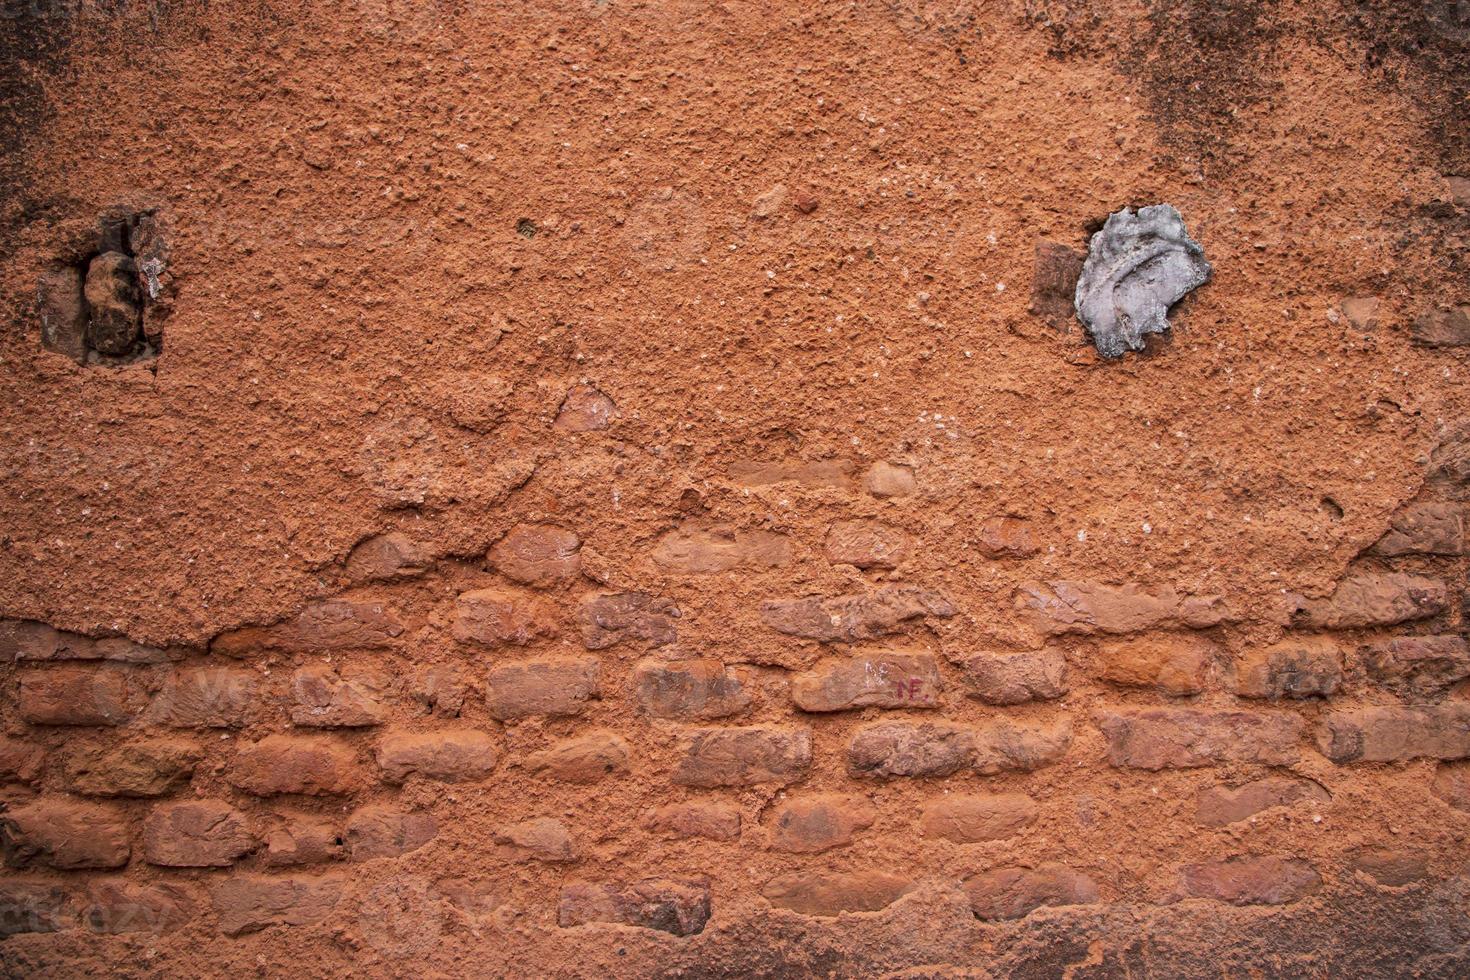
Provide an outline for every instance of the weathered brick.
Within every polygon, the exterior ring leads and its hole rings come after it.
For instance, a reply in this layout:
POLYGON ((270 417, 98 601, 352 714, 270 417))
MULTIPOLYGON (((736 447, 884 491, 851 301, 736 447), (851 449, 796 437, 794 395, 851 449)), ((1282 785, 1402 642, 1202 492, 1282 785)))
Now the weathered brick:
POLYGON ((1067 693, 1065 656, 1061 648, 1049 647, 1042 650, 977 654, 965 660, 962 666, 969 695, 988 704, 1003 706, 1020 704, 1037 700, 1053 700, 1067 693))
POLYGON ((808 729, 753 726, 741 728, 711 728, 695 729, 682 737, 679 746, 680 762, 672 778, 676 784, 699 787, 736 786, 768 783, 785 785, 803 779, 809 771, 812 757, 811 734, 808 729))
POLYGON ((78 745, 66 751, 62 769, 63 783, 69 791, 88 796, 150 798, 166 795, 188 782, 203 755, 199 746, 191 741, 169 738, 153 738, 105 749, 78 745))
POLYGON ((530 772, 573 784, 588 784, 598 782, 612 775, 626 772, 629 768, 629 751, 627 743, 620 737, 607 733, 595 733, 561 741, 549 748, 530 754, 523 763, 530 772))
POLYGON ((917 481, 914 467, 882 461, 877 461, 870 466, 863 477, 863 485, 865 490, 874 496, 882 498, 902 497, 914 494, 917 489, 917 481))
POLYGON ((1122 686, 1152 688, 1170 696, 1188 696, 1202 693, 1208 686, 1211 668, 1217 657, 1217 650, 1213 643, 1201 637, 1185 634, 1160 634, 1104 644, 1099 649, 1102 679, 1122 686))
POLYGON ((341 674, 329 664, 315 664, 296 671, 291 680, 292 703, 290 713, 292 724, 303 727, 368 727, 383 723, 387 714, 382 698, 390 683, 387 675, 377 671, 358 671, 341 674))
POLYGON ((933 654, 894 651, 859 655, 841 659, 830 660, 794 677, 791 686, 792 699, 797 707, 807 712, 830 712, 869 707, 890 708, 931 708, 937 706, 937 696, 943 689, 942 677, 933 654))
POLYGON ((485 732, 469 729, 448 729, 428 732, 395 732, 385 735, 378 748, 377 760, 386 782, 399 785, 415 774, 426 779, 450 782, 480 780, 490 775, 499 759, 494 738, 485 732))
POLYGON ((666 534, 660 539, 652 554, 653 561, 662 567, 681 574, 715 574, 743 567, 756 568, 771 568, 788 564, 791 556, 791 542, 786 535, 758 529, 749 531, 723 525, 682 527, 666 534))
POLYGON ((1287 777, 1265 777, 1234 788, 1219 786, 1202 789, 1197 796, 1196 819, 1201 825, 1215 827, 1223 826, 1246 819, 1269 808, 1291 806, 1304 802, 1329 803, 1332 796, 1321 785, 1312 780, 1287 777))
POLYGON ((1115 586, 1083 581, 1028 582, 1017 591, 1016 609, 1030 617, 1038 628, 1049 634, 1125 634, 1152 629, 1205 628, 1229 621, 1233 615, 1221 597, 1180 595, 1170 586, 1151 594, 1134 584, 1115 586))
POLYGON ((248 627, 220 635, 211 644, 211 651, 229 656, 241 656, 258 651, 319 652, 359 649, 377 649, 391 646, 405 629, 395 613, 380 601, 333 599, 310 604, 295 617, 272 626, 248 627))
POLYGON ((13 868, 50 867, 63 870, 111 869, 126 866, 131 854, 127 822, 118 811, 94 804, 55 800, 43 800, 0 813, 0 836, 6 865, 13 868))
POLYGON ((42 747, 16 739, 0 736, 0 784, 12 782, 30 785, 34 784, 40 779, 46 755, 45 751, 42 747))
POLYGON ((739 836, 741 827, 741 813, 735 807, 724 804, 699 801, 666 805, 646 812, 641 823, 645 829, 661 832, 678 837, 701 838, 720 841, 736 840, 739 836))
POLYGON ((1454 347, 1470 345, 1470 305, 1455 307, 1440 307, 1429 309, 1417 316, 1411 325, 1410 334, 1415 343, 1430 347, 1454 347))
POLYGON ((460 716, 470 687, 468 676, 459 667, 452 665, 429 667, 419 673, 412 684, 410 695, 419 713, 442 718, 456 718, 460 716))
POLYGON ((594 657, 558 658, 500 665, 489 670, 487 686, 487 707, 492 717, 505 721, 537 716, 563 717, 581 714, 588 700, 600 698, 600 664, 594 657))
POLYGON ((130 685, 124 671, 83 667, 60 667, 22 673, 19 680, 18 709, 20 717, 31 724, 66 726, 114 726, 122 724, 137 714, 143 704, 139 692, 130 685))
POLYGON ((1470 812, 1470 762, 1451 762, 1438 765, 1431 787, 1433 794, 1455 809, 1470 812))
POLYGON ((356 810, 348 820, 343 837, 348 853, 353 861, 397 857, 415 850, 430 842, 437 834, 437 822, 432 814, 424 812, 406 812, 387 805, 368 805, 356 810))
POLYGON ((942 723, 884 722, 860 728, 850 741, 847 756, 849 770, 854 776, 901 777, 946 776, 967 768, 973 760, 975 735, 971 728, 942 723))
POLYGON ((226 867, 255 849, 256 842, 247 825, 244 815, 222 800, 191 800, 156 807, 143 823, 143 848, 145 861, 152 864, 171 867, 226 867))
POLYGON ((548 587, 574 579, 581 573, 580 538, 571 531, 554 526, 522 524, 513 528, 490 548, 487 558, 498 573, 519 583, 540 587, 548 587))
POLYGON ((1149 709, 1102 714, 1099 724, 1108 741, 1108 761, 1115 766, 1153 770, 1207 766, 1227 762, 1245 762, 1269 765, 1292 765, 1300 759, 1301 718, 1287 713, 1181 709, 1149 709))
POLYGON ((911 538, 906 532, 891 525, 869 520, 837 521, 829 529, 825 542, 825 555, 833 564, 848 564, 864 569, 896 569, 907 556, 911 546, 911 538))
POLYGON ((401 532, 391 532, 366 539, 355 546, 346 558, 345 571, 348 578, 353 584, 392 581, 422 575, 432 562, 432 557, 425 548, 401 532))
POLYGON ((816 794, 787 801, 775 809, 770 828, 770 847, 775 850, 796 853, 816 853, 849 844, 857 832, 871 826, 877 820, 877 811, 866 799, 835 794, 816 794))
POLYGON ((848 643, 900 633, 908 624, 927 616, 946 618, 955 615, 955 608, 943 595, 932 590, 910 585, 887 585, 867 593, 846 595, 829 598, 813 597, 789 600, 772 600, 762 603, 760 610, 762 618, 769 627, 783 634, 829 643, 844 642, 848 643))
POLYGON ((1420 700, 1440 696, 1451 686, 1470 677, 1470 647, 1462 637, 1453 635, 1407 636, 1371 643, 1361 648, 1360 653, 1370 677, 1381 685, 1410 700, 1420 700))
POLYGON ((234 876, 220 881, 209 889, 221 932, 227 936, 239 936, 274 926, 300 926, 318 922, 326 918, 337 905, 341 894, 341 882, 331 878, 314 878, 234 876))
POLYGON ((93 638, 80 634, 57 630, 46 624, 34 621, 0 620, 0 663, 12 660, 24 662, 81 661, 108 661, 133 664, 157 664, 181 659, 186 651, 176 648, 163 649, 136 643, 124 637, 93 638))
POLYGON ((197 914, 197 902, 191 893, 182 886, 170 884, 154 885, 140 885, 123 880, 96 881, 89 885, 81 917, 84 924, 91 932, 102 934, 120 934, 143 933, 157 936, 174 931, 188 924, 197 914))
POLYGON ((1348 856, 1346 864, 1349 870, 1367 875, 1378 884, 1389 887, 1402 887, 1424 879, 1428 874, 1428 859, 1426 855, 1406 850, 1371 846, 1355 848, 1348 856))
POLYGON ((1289 904, 1315 892, 1321 883, 1320 877, 1313 867, 1304 860, 1271 855, 1264 856, 1240 855, 1221 860, 1188 865, 1181 869, 1179 886, 1182 896, 1212 899, 1236 905, 1266 904, 1271 905, 1289 904))
POLYGON ((433 885, 434 892, 460 911, 475 919, 483 919, 493 913, 505 903, 505 888, 496 882, 467 877, 447 877, 436 880, 433 885))
POLYGON ((354 793, 364 782, 356 760, 356 752, 344 745, 324 738, 271 735, 254 744, 242 745, 226 775, 232 785, 258 796, 285 794, 320 795, 340 795, 354 793))
POLYGON ((497 589, 482 589, 463 593, 456 598, 452 635, 457 641, 478 643, 488 646, 514 645, 526 646, 539 637, 555 635, 557 630, 554 612, 550 606, 540 599, 497 589))
POLYGON ((240 728, 252 722, 259 715, 260 683, 258 675, 253 671, 231 668, 204 667, 180 669, 170 674, 151 706, 149 717, 156 723, 177 728, 240 728))
POLYGON ((765 486, 789 482, 815 489, 828 488, 845 488, 852 483, 853 463, 845 458, 816 461, 789 460, 767 461, 742 460, 731 463, 727 471, 732 481, 743 486, 765 486))
POLYGON ((1073 738, 1073 728, 1069 719, 1064 718, 1049 725, 1013 722, 1003 719, 974 729, 972 768, 983 776, 1012 771, 1031 771, 1058 763, 1070 748, 1073 738))
POLYGON ((1014 793, 980 795, 956 795, 941 797, 925 805, 920 820, 920 827, 926 835, 960 843, 969 843, 1005 839, 1014 836, 1035 821, 1038 810, 1036 804, 1028 795, 1014 793))
POLYGON ((709 720, 741 713, 750 705, 750 698, 738 676, 726 669, 723 663, 712 658, 671 662, 643 661, 634 671, 635 697, 641 711, 652 717, 688 720, 709 720))
POLYGON ((1457 556, 1464 553, 1464 513, 1462 505, 1439 503, 1412 503, 1403 507, 1390 518, 1389 529, 1371 549, 1373 553, 1388 557, 1418 554, 1457 556))
POLYGON ((1452 760, 1470 757, 1470 704, 1452 703, 1425 707, 1372 707, 1334 712, 1325 717, 1318 734, 1318 744, 1323 754, 1336 763, 1400 761, 1417 758, 1452 760))
POLYGON ((987 518, 979 527, 975 541, 976 549, 986 557, 994 559, 1016 559, 1028 557, 1035 554, 1040 550, 1031 533, 1029 524, 1021 519, 1008 516, 987 518))
POLYGON ((589 650, 606 649, 628 639, 645 641, 651 647, 665 646, 678 639, 674 621, 680 617, 680 611, 672 600, 653 596, 641 591, 589 596, 581 603, 578 613, 584 644, 589 650))
POLYGON ((88 322, 87 308, 84 296, 84 278, 80 270, 74 266, 62 263, 52 263, 41 273, 37 285, 37 306, 41 321, 41 341, 43 348, 63 355, 80 364, 85 362, 88 350, 86 337, 88 322))
POLYGON ((270 830, 264 837, 263 861, 267 866, 279 867, 326 863, 340 858, 345 854, 343 836, 332 822, 315 818, 291 816, 283 818, 280 825, 270 830))
POLYGON ((917 887, 910 878, 873 870, 848 873, 814 870, 806 872, 781 876, 771 880, 762 888, 762 894, 772 906, 805 915, 824 917, 834 917, 844 912, 872 912, 882 910, 917 887))
POLYGON ((521 862, 534 860, 552 863, 564 863, 576 861, 579 855, 569 832, 564 824, 557 820, 549 818, 535 818, 499 828, 494 834, 492 839, 497 846, 497 854, 501 859, 512 862, 521 862))
POLYGON ((52 882, 28 881, 8 879, 0 881, 0 939, 24 933, 45 933, 61 931, 72 927, 76 922, 77 914, 68 890, 52 882))
POLYGON ((709 879, 701 877, 680 879, 649 878, 634 882, 593 883, 571 882, 563 886, 558 907, 558 924, 564 928, 596 923, 608 923, 640 927, 682 936, 698 934, 703 930, 711 914, 709 879))
POLYGON ((1294 594, 1287 597, 1293 624, 1311 628, 1328 630, 1388 626, 1438 615, 1448 609, 1449 593, 1444 581, 1437 579, 1399 573, 1363 573, 1344 578, 1329 598, 1311 599, 1294 594))
POLYGON ((1075 292, 1086 258, 1085 254, 1062 243, 1039 240, 1035 244, 1030 305, 1030 313, 1040 317, 1060 332, 1075 332, 1077 325, 1075 302, 1075 292))
POLYGON ((616 404, 610 397, 593 386, 583 384, 574 386, 567 392, 552 426, 558 431, 585 432, 605 429, 617 414, 616 404))
POLYGON ((1045 863, 1035 867, 1009 867, 992 870, 968 878, 962 883, 973 913, 980 920, 991 921, 1021 919, 1040 907, 1093 904, 1098 900, 1098 889, 1088 876, 1057 863, 1045 863))
POLYGON ((1298 637, 1288 639, 1264 649, 1252 649, 1238 657, 1235 664, 1236 692, 1243 697, 1277 700, 1284 698, 1297 699, 1332 696, 1344 681, 1342 654, 1335 641, 1324 637, 1298 637))

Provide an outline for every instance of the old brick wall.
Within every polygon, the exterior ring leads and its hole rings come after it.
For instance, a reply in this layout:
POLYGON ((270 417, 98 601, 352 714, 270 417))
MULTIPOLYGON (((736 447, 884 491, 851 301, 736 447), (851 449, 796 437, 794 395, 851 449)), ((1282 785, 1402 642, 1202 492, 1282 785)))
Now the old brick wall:
POLYGON ((908 4, 485 3, 40 6, 8 20, 22 43, 7 130, 0 474, 0 976, 1463 976, 1470 968, 1470 692, 1465 525, 1470 489, 1466 248, 1470 227, 1459 8, 1430 4, 1408 20, 1375 3, 908 4), (1111 210, 1161 200, 1178 205, 1216 270, 1142 355, 1100 359, 1069 311, 1080 251, 1111 210), (147 222, 135 259, 163 276, 126 357, 51 345, 58 268, 74 293, 122 213, 147 222))

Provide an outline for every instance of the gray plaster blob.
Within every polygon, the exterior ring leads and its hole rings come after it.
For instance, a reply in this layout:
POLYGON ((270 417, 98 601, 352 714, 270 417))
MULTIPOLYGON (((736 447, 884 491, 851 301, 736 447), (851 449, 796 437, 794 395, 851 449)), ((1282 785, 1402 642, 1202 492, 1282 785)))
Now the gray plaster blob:
POLYGON ((1119 358, 1126 350, 1143 350, 1143 335, 1168 330, 1167 310, 1189 292, 1209 280, 1212 271, 1201 246, 1188 235, 1181 214, 1168 203, 1140 208, 1136 213, 1126 208, 1109 216, 1102 230, 1093 235, 1074 298, 1077 314, 1087 328, 1100 355, 1119 358))

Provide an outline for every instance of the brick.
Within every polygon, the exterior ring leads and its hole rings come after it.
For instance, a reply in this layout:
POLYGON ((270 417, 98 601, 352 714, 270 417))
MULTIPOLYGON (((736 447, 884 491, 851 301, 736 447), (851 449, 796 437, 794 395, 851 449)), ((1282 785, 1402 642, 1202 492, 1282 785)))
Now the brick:
POLYGON ((482 589, 463 593, 456 598, 452 635, 459 642, 472 642, 492 647, 505 645, 526 646, 539 637, 554 636, 557 631, 554 613, 549 605, 540 599, 495 589, 482 589))
POLYGON ((1352 329, 1365 333, 1375 333, 1379 327, 1380 301, 1376 296, 1351 296, 1343 299, 1339 305, 1342 316, 1352 329))
POLYGON ((1458 703, 1419 707, 1372 707, 1334 712, 1325 716, 1318 735, 1318 745, 1323 754, 1336 763, 1401 761, 1418 758, 1452 760, 1470 757, 1470 705, 1458 703))
POLYGON ((191 741, 171 738, 153 738, 108 748, 77 746, 68 750, 63 761, 62 782, 70 792, 88 796, 150 798, 166 795, 188 783, 202 756, 199 746, 191 741))
POLYGON ((352 549, 345 562, 345 573, 353 585, 401 580, 422 575, 432 563, 432 557, 426 548, 400 532, 391 532, 366 539, 352 549))
POLYGON ((64 870, 113 869, 126 866, 131 854, 130 837, 126 821, 118 811, 94 804, 54 800, 43 800, 0 813, 0 835, 6 866, 13 868, 48 867, 64 870))
POLYGON ((653 561, 664 569, 683 574, 716 574, 740 568, 775 568, 789 563, 791 556, 791 542, 786 535, 757 529, 747 531, 727 525, 683 527, 665 534, 659 541, 652 554, 653 561))
POLYGON ((1210 787, 1200 790, 1197 796, 1196 819, 1203 826, 1218 827, 1245 820, 1269 808, 1294 806, 1300 803, 1329 803, 1332 797, 1321 785, 1312 780, 1287 777, 1265 777, 1234 788, 1222 786, 1210 787))
POLYGON ((946 776, 968 768, 973 760, 975 736, 972 729, 956 725, 937 723, 884 722, 859 729, 850 740, 847 756, 849 770, 853 776, 871 776, 880 778, 946 776))
POLYGON ((151 706, 149 717, 156 723, 176 728, 238 728, 246 726, 257 718, 260 699, 260 679, 255 672, 241 669, 207 667, 180 669, 170 674, 151 706))
POLYGON ((571 531, 554 526, 521 524, 513 528, 490 548, 487 558, 497 572, 518 583, 539 587, 549 587, 574 579, 581 573, 580 538, 571 531))
POLYGON ((876 497, 885 498, 910 496, 917 491, 917 482, 914 468, 906 465, 878 461, 871 465, 866 472, 863 479, 864 490, 876 497))
POLYGON ((847 873, 814 870, 806 872, 781 876, 771 880, 762 888, 762 894, 772 906, 805 915, 823 917, 834 917, 844 912, 874 912, 885 908, 917 887, 910 878, 873 870, 847 873))
POLYGON ((1321 883, 1320 876, 1310 864, 1303 860, 1270 855, 1266 856, 1241 855, 1222 860, 1188 865, 1180 870, 1180 893, 1186 897, 1211 899, 1235 905, 1279 905, 1294 902, 1316 891, 1321 883))
POLYGON ((637 927, 665 932, 677 936, 695 935, 703 930, 711 914, 709 879, 699 877, 676 879, 650 878, 628 883, 619 882, 603 883, 571 882, 563 886, 558 906, 558 924, 562 927, 572 927, 594 923, 607 923, 637 927))
POLYGON ((979 795, 954 795, 938 798, 925 805, 919 823, 921 829, 928 837, 937 837, 957 843, 970 843, 1006 839, 1016 835, 1036 820, 1038 808, 1028 795, 1013 793, 979 795))
POLYGON ((991 705, 1006 706, 1059 698, 1069 690, 1066 680, 1066 660, 1061 648, 1049 647, 1043 650, 978 654, 965 660, 962 666, 969 696, 991 705))
POLYGON ((0 662, 12 660, 24 662, 85 661, 106 661, 131 664, 157 664, 181 659, 186 653, 179 648, 163 649, 135 643, 124 637, 105 637, 96 639, 80 634, 60 631, 40 622, 16 620, 0 621, 0 662))
POLYGON ((325 863, 339 859, 345 855, 345 843, 343 836, 332 822, 308 817, 284 817, 280 825, 265 834, 263 856, 264 865, 272 867, 285 867, 325 863))
POLYGON ((843 642, 849 643, 899 633, 908 625, 927 616, 950 618, 957 612, 947 598, 932 590, 910 585, 887 585, 867 593, 846 595, 829 598, 813 597, 789 600, 772 600, 762 603, 760 610, 763 621, 779 633, 828 643, 843 642))
POLYGON ((495 832, 492 839, 497 846, 497 854, 501 859, 511 862, 540 861, 550 863, 566 863, 578 860, 578 852, 565 825, 557 820, 549 818, 535 818, 503 827, 495 832))
POLYGON ((1300 758, 1301 718, 1293 714, 1223 710, 1147 709, 1102 714, 1099 724, 1108 742, 1107 759, 1114 766, 1153 770, 1207 766, 1227 762, 1243 762, 1267 765, 1294 765, 1300 758))
POLYGON ((1005 867, 978 874, 964 880, 963 887, 974 915, 983 921, 999 921, 1021 919, 1040 907, 1086 905, 1098 902, 1097 886, 1088 876, 1057 863, 1045 863, 1035 867, 1005 867))
POLYGON ((1115 586, 1083 581, 1028 582, 1017 590, 1016 609, 1031 619, 1038 629, 1051 635, 1076 634, 1126 634, 1153 629, 1206 628, 1230 621, 1233 615, 1220 596, 1183 596, 1169 586, 1152 594, 1133 584, 1115 586))
POLYGON ((69 891, 52 882, 10 880, 0 880, 0 939, 24 933, 45 933, 61 931, 73 927, 78 916, 69 891))
POLYGON ((766 784, 784 785, 804 779, 810 768, 812 755, 810 730, 804 729, 753 726, 741 728, 698 728, 681 737, 678 749, 681 759, 672 779, 676 784, 704 788, 766 784))
POLYGON ((419 714, 431 715, 442 719, 456 718, 461 715, 470 684, 467 674, 456 666, 448 665, 427 668, 417 675, 412 685, 410 696, 419 714))
POLYGON ((431 813, 419 812, 406 812, 387 805, 368 805, 356 810, 348 820, 343 837, 351 860, 358 861, 397 857, 416 850, 431 841, 437 834, 437 822, 431 813))
POLYGON ((386 719, 387 711, 382 699, 390 683, 387 675, 377 671, 356 671, 342 675, 332 665, 316 664, 298 670, 292 675, 290 719, 298 727, 368 727, 380 724, 386 719))
POLYGON ((1387 557, 1421 554, 1430 555, 1458 556, 1464 554, 1464 512, 1461 505, 1440 503, 1412 503, 1403 507, 1390 518, 1388 530, 1371 549, 1372 553, 1387 557))
POLYGON ((1061 243, 1037 240, 1034 251, 1030 311, 1061 332, 1074 332, 1076 328, 1075 292, 1086 257, 1084 253, 1061 243))
POLYGON ((271 735, 254 744, 242 745, 227 773, 227 779, 233 785, 256 796, 269 796, 281 794, 322 795, 345 795, 357 791, 365 783, 356 762, 356 753, 345 745, 323 738, 271 735))
POLYGON ((828 560, 835 564, 848 564, 863 569, 893 569, 898 567, 907 556, 912 543, 909 535, 900 529, 877 521, 859 520, 835 522, 829 529, 825 542, 825 553, 828 560))
POLYGON ((1165 695, 1177 697, 1199 694, 1208 688, 1212 665, 1219 654, 1215 645, 1204 638, 1187 634, 1146 636, 1103 644, 1098 651, 1102 678, 1112 683, 1128 687, 1152 688, 1165 695))
POLYGON ((617 413, 616 405, 610 397, 593 386, 583 384, 572 387, 567 393, 552 424, 555 430, 569 432, 585 432, 601 430, 609 426, 617 413))
POLYGON ((1462 637, 1453 635, 1407 636, 1371 643, 1360 649, 1360 655, 1372 679, 1400 696, 1410 700, 1421 700, 1440 696, 1451 686, 1470 677, 1470 648, 1462 637))
POLYGON ((177 884, 141 885, 122 880, 96 881, 89 885, 81 918, 87 930, 100 934, 127 934, 142 933, 156 936, 175 931, 189 923, 197 915, 197 902, 189 891, 177 884))
POLYGON ((58 667, 50 669, 27 672, 20 674, 18 697, 18 713, 24 721, 38 725, 75 726, 114 726, 122 724, 138 713, 141 703, 138 692, 130 686, 121 670, 96 670, 86 667, 58 667))
POLYGON ((1070 747, 1073 739, 1073 728, 1069 719, 1064 718, 1049 725, 1013 722, 1003 719, 974 729, 971 766, 978 774, 987 775, 1016 771, 1023 773, 1059 763, 1070 747))
POLYGON ((988 518, 979 526, 974 544, 978 551, 989 559, 1019 559, 1029 557, 1041 550, 1031 533, 1029 523, 1019 518, 1006 516, 988 518))
POLYGON ((726 669, 723 663, 713 658, 670 662, 644 661, 637 666, 633 676, 635 698, 640 710, 651 717, 690 720, 709 720, 742 713, 750 705, 750 698, 738 676, 726 669))
POLYGON ((745 460, 732 463, 728 469, 729 477, 738 485, 751 487, 775 485, 781 483, 795 483, 811 489, 836 489, 848 487, 852 482, 853 465, 850 460, 835 459, 819 461, 784 460, 770 462, 745 460))
POLYGON ((302 652, 309 653, 392 647, 405 628, 395 613, 380 601, 333 599, 310 604, 294 618, 267 627, 248 627, 216 637, 211 646, 212 651, 229 656, 241 656, 260 651, 302 652))
POLYGON ((145 860, 151 864, 170 867, 227 867, 255 849, 256 842, 246 823, 245 816, 222 800, 191 800, 156 807, 143 823, 143 848, 145 860))
POLYGON ((487 708, 494 719, 508 721, 536 716, 565 717, 580 714, 589 700, 600 697, 600 664, 594 657, 559 658, 507 664, 495 667, 489 671, 487 685, 487 708))
POLYGON ((677 837, 728 841, 738 839, 741 827, 741 815, 739 810, 729 805, 699 801, 670 804, 645 812, 642 822, 643 828, 677 837))
POLYGON ((84 296, 88 310, 87 343, 94 350, 107 355, 124 355, 131 351, 141 332, 141 301, 136 263, 132 256, 117 251, 106 251, 91 260, 84 282, 84 296))
POLYGON ((80 270, 70 265, 56 263, 47 267, 38 279, 37 306, 41 321, 41 341, 43 348, 60 354, 80 364, 85 362, 88 350, 86 337, 88 316, 83 290, 84 278, 80 270))
POLYGON ((1470 345, 1470 305, 1457 307, 1435 308, 1421 313, 1412 323, 1410 333, 1414 342, 1423 346, 1434 347, 1454 347, 1470 345))
POLYGON ((485 732, 469 729, 446 729, 426 732, 393 732, 384 736, 378 748, 377 760, 386 781, 394 785, 402 784, 412 775, 438 781, 455 782, 480 780, 490 776, 499 758, 494 738, 485 732))
POLYGON ((629 751, 627 743, 620 737, 606 733, 595 733, 561 741, 549 748, 529 755, 523 764, 531 773, 574 784, 589 784, 598 782, 610 776, 626 772, 629 768, 629 751))
POLYGON ((323 921, 340 901, 341 885, 336 879, 287 877, 235 876, 218 881, 210 890, 220 932, 227 936, 239 936, 275 926, 301 926, 323 921))
POLYGON ((16 739, 0 736, 0 785, 7 783, 16 783, 33 785, 39 781, 46 756, 45 750, 41 747, 16 739))
POLYGON ((938 705, 937 697, 944 687, 936 658, 932 654, 894 651, 865 654, 828 661, 795 676, 791 686, 792 700, 800 710, 811 712, 831 712, 870 707, 885 708, 932 708, 938 705))
POLYGON ((1356 849, 1349 854, 1346 864, 1349 870, 1366 875, 1378 884, 1388 887, 1403 887, 1428 877, 1428 860, 1426 855, 1406 850, 1369 846, 1356 849))
POLYGON ((774 810, 770 828, 769 846, 774 850, 795 853, 817 853, 850 844, 858 831, 871 827, 877 818, 877 812, 867 800, 838 794, 817 794, 786 801, 774 810))
POLYGON ((1460 762, 1442 763, 1438 766, 1431 786, 1433 794, 1454 809, 1470 812, 1470 763, 1460 762))
POLYGON ((1332 639, 1320 637, 1302 637, 1287 639, 1268 648, 1250 650, 1238 657, 1235 664, 1236 692, 1243 697, 1275 700, 1331 696, 1339 689, 1344 679, 1341 651, 1332 639))
POLYGON ((674 622, 681 614, 674 601, 640 592, 588 596, 580 605, 578 614, 584 645, 590 650, 606 649, 626 640, 642 640, 652 647, 662 647, 678 639, 674 622))
POLYGON ((505 894, 501 886, 493 882, 465 877, 447 877, 434 881, 433 891, 460 911, 476 919, 483 919, 493 913, 505 903, 505 894))
POLYGON ((1439 615, 1448 608, 1449 592, 1444 582, 1438 579, 1399 573, 1364 573, 1345 578, 1330 597, 1313 600, 1294 594, 1287 597, 1293 624, 1309 628, 1329 630, 1389 626, 1439 615))

